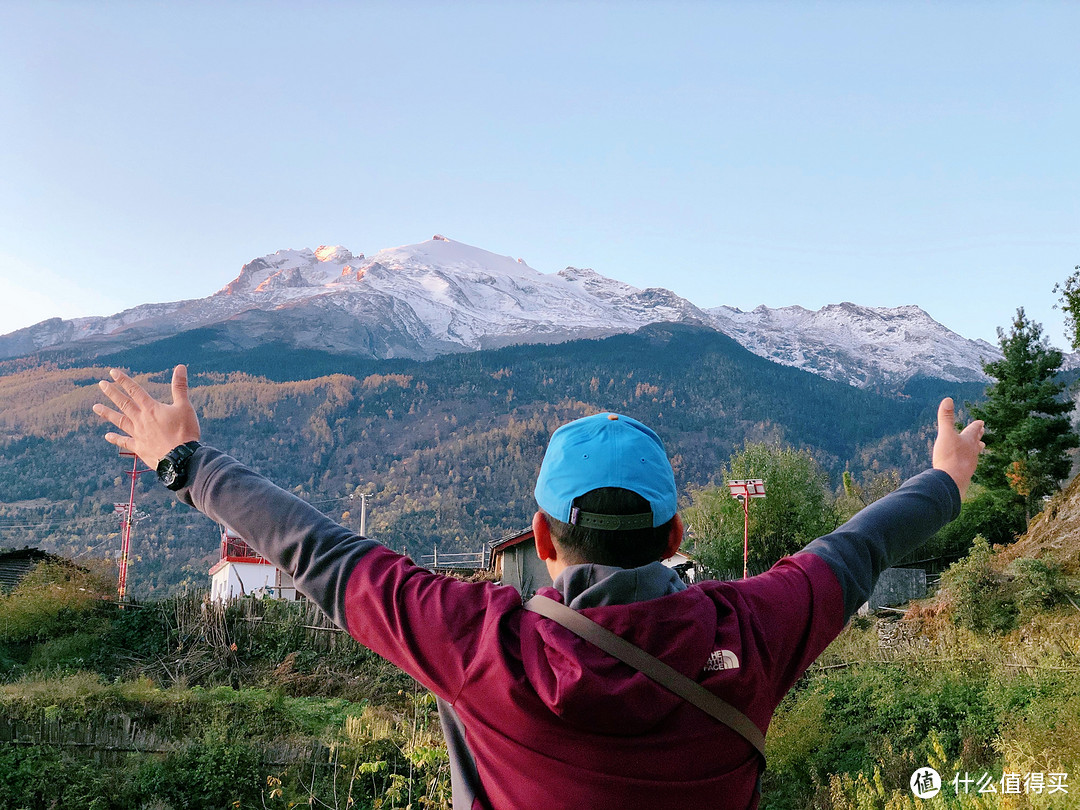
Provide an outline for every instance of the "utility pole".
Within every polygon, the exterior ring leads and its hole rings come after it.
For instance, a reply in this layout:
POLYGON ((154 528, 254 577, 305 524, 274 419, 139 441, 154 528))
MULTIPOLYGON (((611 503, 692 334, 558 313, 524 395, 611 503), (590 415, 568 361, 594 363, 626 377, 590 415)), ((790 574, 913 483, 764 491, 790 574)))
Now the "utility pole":
POLYGON ((371 497, 371 494, 365 493, 358 494, 354 493, 348 496, 350 500, 360 499, 361 503, 360 514, 360 522, 359 533, 361 537, 367 537, 366 526, 367 499, 371 497))
POLYGON ((744 566, 743 579, 748 578, 748 548, 749 526, 749 501, 753 498, 766 498, 764 481, 760 479, 729 480, 728 485, 732 496, 742 504, 744 513, 744 566))

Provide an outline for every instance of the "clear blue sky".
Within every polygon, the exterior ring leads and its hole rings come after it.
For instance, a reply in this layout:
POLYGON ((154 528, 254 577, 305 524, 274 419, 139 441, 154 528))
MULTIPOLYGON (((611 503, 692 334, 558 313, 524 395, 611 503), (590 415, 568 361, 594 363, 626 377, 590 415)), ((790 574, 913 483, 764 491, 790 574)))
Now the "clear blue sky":
POLYGON ((1051 289, 1080 263, 1080 3, 700 3, 22 2, 0 1, 0 334, 51 316, 105 315, 139 303, 206 296, 232 279, 246 260, 278 250, 341 243, 357 253, 425 240, 435 233, 526 260, 543 273, 578 265, 641 286, 665 286, 703 306, 820 305, 847 300, 870 305, 916 304, 964 336, 990 339, 1022 304, 1059 347, 1065 344, 1051 289))

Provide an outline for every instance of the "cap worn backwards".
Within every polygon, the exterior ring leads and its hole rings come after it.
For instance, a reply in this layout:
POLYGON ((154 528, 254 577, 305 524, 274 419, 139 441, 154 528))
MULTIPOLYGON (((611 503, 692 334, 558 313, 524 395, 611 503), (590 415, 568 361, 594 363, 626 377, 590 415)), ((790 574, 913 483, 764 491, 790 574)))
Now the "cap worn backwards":
POLYGON ((649 502, 652 514, 651 526, 660 526, 670 520, 677 511, 677 498, 673 472, 662 442, 655 432, 637 420, 614 413, 602 413, 573 421, 560 427, 553 433, 543 460, 534 493, 541 509, 559 521, 573 523, 574 499, 594 489, 612 487, 633 491, 649 502))

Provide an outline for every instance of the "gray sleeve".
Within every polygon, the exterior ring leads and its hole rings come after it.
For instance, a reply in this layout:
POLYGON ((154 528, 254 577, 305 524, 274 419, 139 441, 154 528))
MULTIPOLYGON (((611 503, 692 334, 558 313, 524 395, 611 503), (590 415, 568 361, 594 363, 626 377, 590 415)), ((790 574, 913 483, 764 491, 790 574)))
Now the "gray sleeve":
POLYGON ((881 573, 894 562, 920 546, 959 514, 961 502, 958 488, 950 476, 943 471, 931 469, 911 478, 899 489, 865 508, 834 532, 813 541, 802 550, 817 555, 828 563, 840 582, 844 597, 844 622, 848 620, 869 597, 881 573))
POLYGON ((349 577, 360 558, 377 544, 361 537, 327 517, 308 503, 285 491, 224 453, 204 445, 197 450, 189 463, 189 484, 177 493, 179 499, 233 530, 260 554, 293 577, 297 589, 318 605, 339 626, 347 630, 344 600, 349 577))

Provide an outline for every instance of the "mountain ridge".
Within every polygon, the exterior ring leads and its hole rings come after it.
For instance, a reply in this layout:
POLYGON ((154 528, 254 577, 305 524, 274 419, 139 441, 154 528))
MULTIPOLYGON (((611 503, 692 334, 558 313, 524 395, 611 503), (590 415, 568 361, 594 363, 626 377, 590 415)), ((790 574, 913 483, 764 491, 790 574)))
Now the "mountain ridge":
POLYGON ((774 308, 760 306, 747 313, 727 305, 705 309, 663 287, 638 288, 586 268, 568 267, 552 275, 538 272, 525 262, 437 235, 426 242, 383 249, 369 257, 338 245, 276 251, 246 263, 234 279, 206 298, 140 305, 109 316, 63 320, 55 318, 0 336, 0 360, 63 350, 84 360, 204 327, 218 326, 224 343, 241 350, 271 339, 299 349, 313 349, 380 358, 430 359, 438 355, 530 343, 553 343, 632 332, 652 322, 699 323, 728 335, 761 357, 859 387, 900 387, 911 377, 930 376, 956 382, 985 382, 981 363, 1001 356, 997 348, 986 342, 969 340, 942 326, 918 306, 872 307, 843 302, 812 311, 797 306, 774 308))

